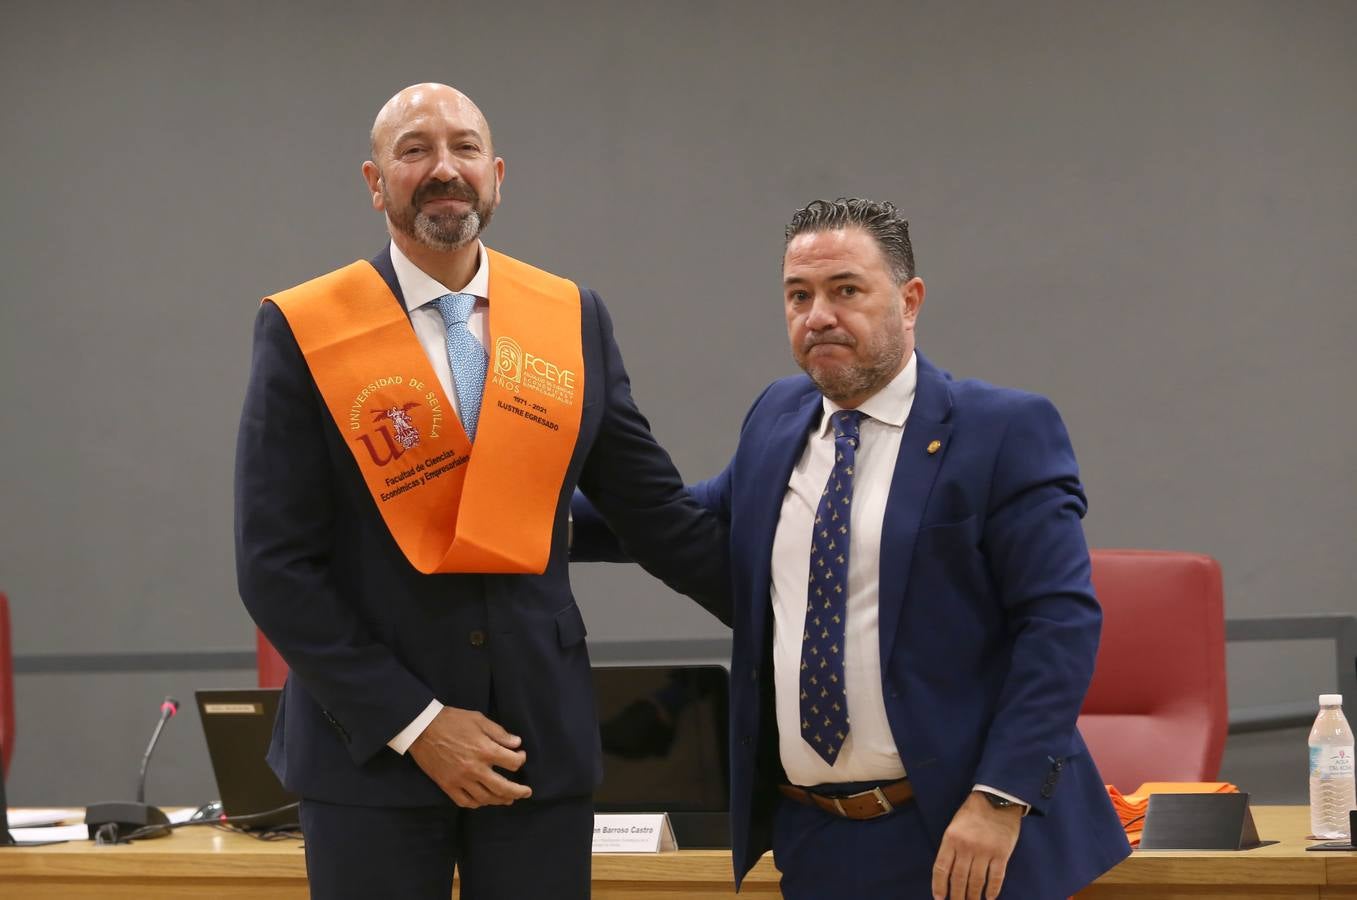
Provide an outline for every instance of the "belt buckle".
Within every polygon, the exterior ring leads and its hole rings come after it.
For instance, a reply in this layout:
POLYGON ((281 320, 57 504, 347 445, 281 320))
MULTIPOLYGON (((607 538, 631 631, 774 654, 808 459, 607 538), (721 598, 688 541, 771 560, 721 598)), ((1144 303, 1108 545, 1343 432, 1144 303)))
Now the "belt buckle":
POLYGON ((894 807, 885 795, 880 786, 872 788, 871 792, 875 797, 881 807, 881 811, 877 815, 885 815, 894 811, 894 807))
MULTIPOLYGON (((881 787, 873 787, 873 789, 859 791, 855 794, 850 794, 843 800, 856 800, 860 797, 872 796, 880 809, 869 816, 864 816, 864 819, 878 819, 896 811, 892 802, 886 799, 886 791, 881 790, 881 787)), ((839 813, 847 818, 848 814, 844 812, 843 805, 835 797, 835 804, 839 809, 839 813)))
POLYGON ((841 797, 837 796, 828 798, 832 801, 839 814, 845 818, 854 818, 845 810, 842 800, 856 800, 863 797, 872 796, 880 807, 875 813, 862 817, 866 819, 872 819, 892 813, 894 809, 893 804, 889 801, 879 786, 868 790, 841 797))

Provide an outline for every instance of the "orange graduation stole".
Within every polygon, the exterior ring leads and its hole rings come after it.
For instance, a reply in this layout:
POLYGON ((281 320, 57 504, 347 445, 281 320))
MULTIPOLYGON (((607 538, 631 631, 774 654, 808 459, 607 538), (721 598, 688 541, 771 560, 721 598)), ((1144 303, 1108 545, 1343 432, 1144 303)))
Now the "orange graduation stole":
POLYGON ((384 520, 407 559, 420 573, 542 573, 547 566, 558 499, 579 432, 584 384, 580 302, 577 285, 488 249, 490 265, 489 363, 474 451, 401 305, 376 270, 362 260, 269 298, 284 313, 329 411, 348 444, 384 520))

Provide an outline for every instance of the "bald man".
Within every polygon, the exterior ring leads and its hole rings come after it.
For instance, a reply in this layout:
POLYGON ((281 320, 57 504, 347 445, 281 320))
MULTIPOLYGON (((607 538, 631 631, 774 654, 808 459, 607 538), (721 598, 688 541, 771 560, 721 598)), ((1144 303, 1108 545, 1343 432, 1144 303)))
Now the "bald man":
POLYGON ((390 242, 378 254, 267 298, 257 313, 251 374, 239 432, 236 471, 236 542, 239 589, 248 611, 291 668, 268 760, 287 788, 297 793, 313 898, 448 898, 456 866, 464 899, 589 896, 592 792, 602 773, 584 621, 571 593, 567 572, 568 504, 577 485, 621 534, 638 536, 628 553, 728 622, 725 528, 688 498, 679 475, 635 406, 607 311, 596 293, 486 247, 479 239, 500 203, 505 170, 484 115, 468 97, 446 85, 420 84, 399 92, 377 114, 362 172, 372 207, 384 215, 390 242))

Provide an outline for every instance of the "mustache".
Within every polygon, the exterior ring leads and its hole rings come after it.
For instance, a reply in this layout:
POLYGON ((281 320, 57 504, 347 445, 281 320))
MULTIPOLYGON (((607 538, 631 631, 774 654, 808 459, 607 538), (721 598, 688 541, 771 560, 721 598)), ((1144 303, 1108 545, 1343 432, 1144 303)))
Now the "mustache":
POLYGON ((833 332, 816 333, 808 334, 802 344, 802 351, 807 352, 815 346, 824 344, 833 345, 840 345, 854 348, 858 343, 852 336, 845 332, 831 331, 833 332))
POLYGON ((476 190, 470 185, 460 181, 450 182, 443 182, 433 181, 421 186, 416 192, 413 199, 414 205, 418 206, 431 200, 444 199, 452 199, 465 201, 475 205, 479 205, 479 196, 476 190))

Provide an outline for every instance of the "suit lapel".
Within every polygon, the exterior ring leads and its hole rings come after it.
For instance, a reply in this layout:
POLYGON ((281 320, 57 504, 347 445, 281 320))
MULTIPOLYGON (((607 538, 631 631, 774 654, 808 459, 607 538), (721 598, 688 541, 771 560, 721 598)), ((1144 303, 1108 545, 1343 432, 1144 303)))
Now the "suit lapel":
POLYGON ((752 635, 763 636, 766 632, 771 593, 771 559, 774 540, 782 505, 793 468, 804 450, 810 430, 822 410, 821 395, 812 387, 796 407, 783 413, 768 432, 761 458, 753 461, 751 469, 758 477, 748 480, 752 491, 748 506, 751 521, 747 533, 757 536, 758 543, 749 549, 752 566, 751 593, 752 635))
POLYGON ((893 651, 909 576, 915 542, 929 496, 949 445, 951 396, 945 375, 919 354, 916 393, 904 430, 890 487, 882 529, 878 594, 880 657, 884 671, 893 651), (935 441, 938 445, 930 452, 935 441))
POLYGON ((388 244, 375 256, 368 261, 383 279, 400 305, 404 308, 405 304, 402 290, 391 259, 390 245, 388 244))

